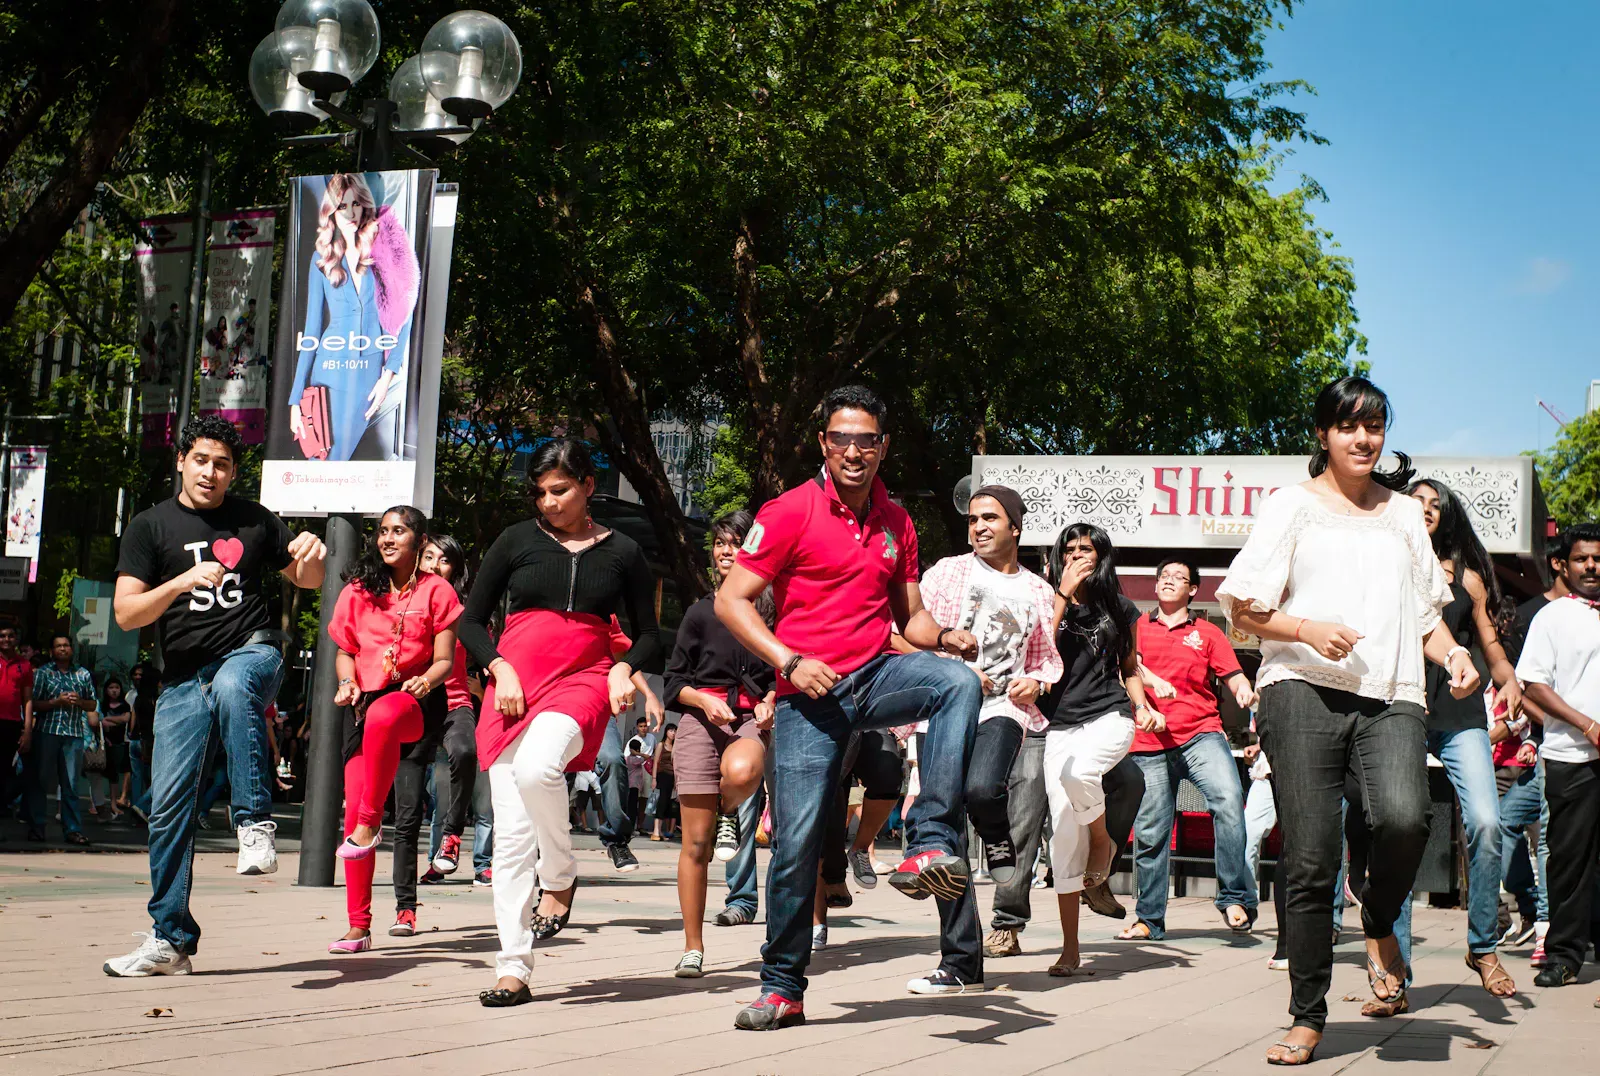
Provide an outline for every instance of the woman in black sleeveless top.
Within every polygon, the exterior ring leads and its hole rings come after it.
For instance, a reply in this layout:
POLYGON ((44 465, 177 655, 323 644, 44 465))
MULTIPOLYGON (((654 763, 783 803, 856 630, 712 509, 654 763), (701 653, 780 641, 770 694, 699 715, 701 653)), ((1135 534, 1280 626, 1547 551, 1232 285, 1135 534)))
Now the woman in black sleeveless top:
MULTIPOLYGON (((1484 696, 1479 691, 1459 700, 1451 695, 1447 670, 1430 665, 1427 670, 1428 750, 1442 762, 1459 799, 1468 848, 1469 902, 1467 965, 1480 974, 1484 988, 1497 997, 1510 997, 1516 986, 1496 956, 1499 888, 1503 877, 1498 795, 1484 696)), ((1483 679, 1492 679, 1514 720, 1523 706, 1520 687, 1500 641, 1514 621, 1514 608, 1503 598, 1490 558, 1475 533, 1463 502, 1446 484, 1432 477, 1413 482, 1409 494, 1421 503, 1435 552, 1450 581, 1452 600, 1440 614, 1460 649, 1468 650, 1483 679)))

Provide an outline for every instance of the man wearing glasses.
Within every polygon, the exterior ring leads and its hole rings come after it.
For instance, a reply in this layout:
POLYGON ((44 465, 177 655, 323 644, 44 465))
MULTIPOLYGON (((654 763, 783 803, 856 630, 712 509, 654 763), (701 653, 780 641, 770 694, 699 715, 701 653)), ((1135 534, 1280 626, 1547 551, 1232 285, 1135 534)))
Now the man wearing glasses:
POLYGON ((876 475, 888 448, 885 406, 869 389, 853 385, 829 392, 820 409, 823 469, 815 478, 764 505, 716 599, 716 614, 745 647, 778 670, 778 705, 772 741, 776 768, 771 806, 775 829, 760 998, 738 1014, 736 1028, 767 1031, 804 1022, 802 1000, 810 954, 811 912, 828 805, 838 784, 843 751, 852 729, 884 728, 928 720, 919 796, 907 820, 907 857, 889 883, 916 899, 960 900, 968 885, 968 863, 958 854, 964 825, 964 787, 983 693, 977 673, 961 662, 943 660, 935 651, 973 660, 979 647, 972 633, 939 624, 922 605, 915 527, 876 475), (770 585, 777 608, 775 635, 754 604, 770 585), (887 655, 890 632, 897 628, 919 653, 887 655))
POLYGON ((1202 792, 1213 821, 1218 895, 1215 902, 1227 925, 1237 933, 1249 933, 1256 915, 1257 895, 1246 865, 1243 794, 1236 764, 1223 729, 1211 678, 1226 684, 1240 707, 1249 710, 1258 698, 1221 629, 1190 611, 1190 603, 1198 590, 1199 571, 1185 558, 1168 557, 1158 566, 1156 586, 1157 608, 1149 613, 1139 632, 1142 667, 1171 686, 1175 694, 1156 703, 1167 724, 1162 732, 1137 732, 1130 754, 1144 773, 1145 792, 1135 824, 1136 922, 1117 936, 1124 940, 1163 939, 1169 882, 1169 858, 1177 788, 1181 778, 1187 778, 1202 792))

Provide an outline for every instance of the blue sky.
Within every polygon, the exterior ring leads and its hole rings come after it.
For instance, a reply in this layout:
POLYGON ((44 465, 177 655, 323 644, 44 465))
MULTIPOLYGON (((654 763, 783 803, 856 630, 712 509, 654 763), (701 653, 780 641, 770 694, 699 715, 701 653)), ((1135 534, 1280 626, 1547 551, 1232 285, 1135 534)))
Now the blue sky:
POLYGON ((1499 0, 1308 0, 1265 43, 1274 79, 1306 79, 1317 93, 1299 95, 1295 104, 1329 145, 1300 145, 1284 164, 1284 181, 1307 173, 1325 186, 1329 201, 1313 210, 1354 264, 1361 329, 1368 337, 1374 380, 1389 393, 1398 413, 1390 446, 1414 454, 1513 454, 1550 445, 1557 425, 1536 406, 1540 397, 1573 418, 1582 412, 1589 380, 1600 378, 1600 341, 1596 334, 1600 278, 1600 68, 1593 49, 1600 36, 1600 4, 1589 0, 1499 0))

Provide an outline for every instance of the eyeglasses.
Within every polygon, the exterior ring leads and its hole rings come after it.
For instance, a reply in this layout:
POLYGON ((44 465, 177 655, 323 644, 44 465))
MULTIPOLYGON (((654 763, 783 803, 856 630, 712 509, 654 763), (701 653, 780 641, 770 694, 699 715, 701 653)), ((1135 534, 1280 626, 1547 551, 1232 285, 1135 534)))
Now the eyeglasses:
POLYGON ((1156 579, 1158 583, 1171 583, 1182 586, 1191 585, 1190 580, 1186 574, 1180 575, 1164 573, 1156 579))
POLYGON ((885 435, 878 433, 852 433, 837 431, 827 431, 825 437, 829 448, 840 453, 846 452, 852 444, 863 454, 875 453, 880 450, 885 440, 885 435))

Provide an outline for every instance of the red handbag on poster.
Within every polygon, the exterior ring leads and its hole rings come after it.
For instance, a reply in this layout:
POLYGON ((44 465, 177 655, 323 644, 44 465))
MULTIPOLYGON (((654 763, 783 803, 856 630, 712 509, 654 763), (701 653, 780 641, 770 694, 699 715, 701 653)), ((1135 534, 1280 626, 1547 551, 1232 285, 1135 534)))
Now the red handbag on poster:
POLYGON ((299 402, 302 432, 295 437, 301 450, 306 459, 325 460, 328 456, 330 447, 329 404, 328 387, 320 385, 314 385, 306 388, 299 402))

